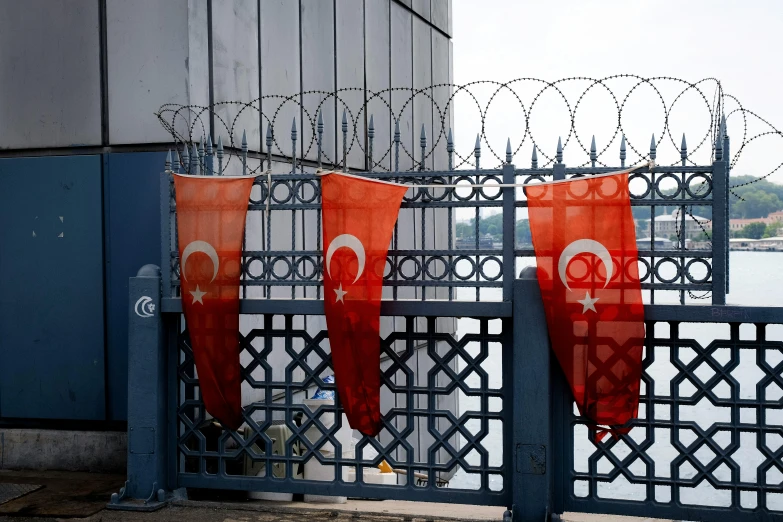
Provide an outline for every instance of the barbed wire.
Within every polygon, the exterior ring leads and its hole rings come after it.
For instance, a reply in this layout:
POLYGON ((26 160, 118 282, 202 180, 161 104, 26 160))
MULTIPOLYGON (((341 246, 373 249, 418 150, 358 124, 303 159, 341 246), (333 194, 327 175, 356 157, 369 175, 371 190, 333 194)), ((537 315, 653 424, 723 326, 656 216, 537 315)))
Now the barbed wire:
MULTIPOLYGON (((623 113, 645 88, 649 88, 663 112, 663 121, 657 123, 655 146, 660 157, 664 146, 676 153, 674 165, 682 161, 696 166, 696 155, 707 151, 712 159, 722 115, 726 117, 728 129, 733 129, 735 122, 742 121, 742 137, 732 156, 727 159, 733 169, 750 143, 767 136, 783 137, 783 133, 755 112, 745 108, 735 96, 725 93, 718 78, 707 78, 694 82, 668 76, 646 77, 624 74, 597 78, 578 76, 554 81, 525 77, 505 82, 486 80, 464 84, 442 83, 418 88, 396 87, 375 91, 358 87, 344 87, 332 91, 310 90, 284 95, 265 95, 250 101, 220 101, 211 106, 163 104, 155 115, 176 142, 189 145, 206 139, 211 122, 216 127, 211 134, 220 137, 226 148, 225 168, 242 147, 238 126, 251 113, 259 125, 259 135, 263 141, 262 127, 271 126, 272 145, 277 155, 290 156, 290 149, 279 141, 286 135, 278 128, 288 128, 289 122, 281 122, 281 116, 289 107, 300 117, 309 133, 301 132, 303 156, 311 156, 317 144, 319 114, 334 107, 335 115, 345 111, 348 127, 347 154, 357 147, 367 160, 367 135, 370 107, 377 118, 379 111, 388 113, 391 124, 407 121, 412 107, 420 100, 432 107, 432 129, 426 129, 431 137, 422 157, 417 158, 417 152, 408 139, 399 140, 399 149, 414 167, 431 158, 437 148, 447 144, 455 101, 464 97, 470 102, 463 109, 477 112, 480 125, 478 132, 480 142, 500 164, 504 160, 503 148, 490 142, 488 116, 495 103, 503 103, 504 113, 510 112, 506 104, 510 98, 517 104, 523 115, 522 137, 511 147, 516 156, 526 144, 536 148, 542 169, 556 163, 556 154, 535 137, 531 124, 534 112, 543 105, 542 99, 550 94, 560 100, 568 115, 569 126, 563 129, 563 152, 573 143, 586 160, 575 166, 609 166, 617 162, 608 159, 612 145, 620 137, 624 137, 628 152, 638 156, 637 161, 649 159, 651 154, 626 132, 628 124, 623 113), (586 97, 596 91, 604 92, 611 100, 604 112, 616 121, 611 137, 600 150, 592 150, 590 137, 579 134, 577 125, 580 110, 590 105, 586 97), (671 123, 675 108, 685 113, 696 108, 693 103, 685 104, 689 94, 708 112, 695 146, 683 151, 675 136, 671 123), (751 119, 767 128, 750 135, 748 127, 751 119), (487 95, 483 104, 478 91, 487 95), (673 87, 672 96, 665 94, 673 87)), ((389 131, 388 142, 382 143, 375 137, 372 170, 389 170, 395 144, 389 131)), ((475 167, 472 145, 468 153, 454 148, 455 169, 475 167)), ((783 167, 783 161, 770 171, 750 181, 732 187, 743 187, 769 177, 783 167)), ((321 150, 324 163, 336 165, 341 162, 327 150, 321 150)))

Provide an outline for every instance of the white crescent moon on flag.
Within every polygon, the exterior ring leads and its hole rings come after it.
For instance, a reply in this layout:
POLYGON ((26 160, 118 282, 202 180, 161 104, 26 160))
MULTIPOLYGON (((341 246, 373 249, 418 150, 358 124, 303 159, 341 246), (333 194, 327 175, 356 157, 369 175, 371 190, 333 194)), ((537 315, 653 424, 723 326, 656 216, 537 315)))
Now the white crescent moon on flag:
POLYGON ((349 234, 343 234, 334 238, 328 247, 325 261, 328 274, 331 279, 330 263, 332 256, 338 248, 345 247, 349 248, 354 251, 358 261, 358 272, 353 282, 355 283, 359 278, 363 272, 365 263, 365 251, 362 243, 356 236, 349 234))
POLYGON ((180 270, 183 279, 187 279, 185 275, 186 271, 185 269, 187 261, 190 255, 194 253, 199 252, 206 254, 209 257, 213 264, 213 275, 210 283, 215 280, 219 269, 219 259, 216 251, 212 245, 205 241, 199 240, 195 240, 188 244, 183 251, 180 270))
POLYGON ((612 278, 613 268, 612 257, 604 245, 592 239, 579 239, 569 244, 563 251, 560 256, 558 263, 558 270, 561 281, 570 292, 571 290, 567 282, 566 273, 567 267, 570 261, 576 256, 583 253, 591 253, 597 256, 603 262, 606 272, 606 279, 604 285, 604 289, 612 278))

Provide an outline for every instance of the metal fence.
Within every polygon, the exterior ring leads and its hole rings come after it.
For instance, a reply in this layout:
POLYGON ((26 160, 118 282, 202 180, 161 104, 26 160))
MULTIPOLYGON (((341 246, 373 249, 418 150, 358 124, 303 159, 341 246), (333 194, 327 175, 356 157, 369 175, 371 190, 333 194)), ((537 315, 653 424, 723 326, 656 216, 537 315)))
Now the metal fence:
MULTIPOLYGON (((684 139, 679 163, 632 174, 632 208, 649 213, 649 237, 639 240, 640 280, 648 305, 642 406, 633 431, 617 440, 598 441, 575 414, 573 399, 551 354, 539 291, 531 271, 534 255, 525 227, 527 202, 522 188, 491 188, 498 184, 525 184, 597 174, 626 167, 626 148, 621 140, 617 167, 599 166, 594 143, 586 166, 565 167, 561 142, 547 165, 540 166, 533 146, 530 168, 516 168, 510 140, 500 168, 481 169, 483 147, 479 135, 472 154, 473 170, 457 170, 451 131, 440 145, 448 170, 427 170, 427 127, 418 132, 421 159, 413 170, 399 170, 402 135, 395 133, 388 153, 395 158, 390 172, 376 171, 373 116, 363 137, 366 170, 357 175, 420 185, 483 184, 483 188, 410 188, 405 197, 387 259, 382 317, 382 433, 376 438, 348 436, 339 404, 311 409, 306 400, 316 388, 333 391, 331 361, 321 299, 322 255, 318 169, 344 169, 350 139, 347 112, 342 125, 343 157, 340 163, 322 156, 323 132, 318 115, 312 118, 316 154, 302 163, 296 119, 290 132, 289 166, 271 153, 283 136, 267 128, 265 155, 254 158, 245 143, 231 152, 242 167, 235 173, 255 172, 243 252, 241 300, 243 395, 253 397, 244 410, 245 426, 237 433, 215 427, 204 410, 179 298, 176 208, 170 171, 220 175, 227 169, 221 140, 213 149, 211 139, 182 146, 167 160, 161 180, 162 268, 160 275, 148 267, 130 282, 130 304, 146 297, 155 314, 130 314, 129 481, 122 494, 154 504, 159 489, 199 488, 465 503, 506 506, 515 520, 540 520, 568 510, 706 520, 782 520, 780 456, 783 451, 782 308, 740 308, 724 306, 728 283, 728 137, 724 120, 716 129, 711 164, 691 165, 684 139), (397 472, 391 483, 379 484, 376 469, 385 459, 397 472), (678 241, 663 247, 657 240, 669 230, 661 223, 671 224, 678 241), (713 306, 681 306, 707 293, 713 306), (687 231, 694 228, 708 239, 695 246, 687 231), (713 325, 704 330, 688 331, 689 323, 713 325), (707 209, 709 220, 700 220, 694 209, 707 209), (736 375, 740 367, 752 377, 736 375)), ((646 158, 657 159, 654 139, 646 158)))
MULTIPOLYGON (((527 201, 523 189, 492 187, 501 184, 528 184, 615 171, 627 167, 625 141, 621 142, 618 167, 596 167, 595 143, 591 148, 591 167, 568 168, 563 162, 562 144, 558 144, 552 168, 539 168, 534 147, 530 168, 515 168, 509 140, 504 165, 498 169, 480 169, 481 143, 477 136, 474 152, 475 170, 423 171, 427 147, 426 129, 421 127, 421 162, 418 171, 362 172, 364 176, 416 185, 467 185, 463 188, 412 188, 405 194, 387 261, 384 284, 392 289, 391 298, 398 299, 401 286, 414 290, 402 298, 466 300, 468 288, 475 301, 510 300, 511 278, 503 276, 533 262, 534 254, 529 234, 525 234, 527 201), (496 211, 503 217, 494 234, 481 234, 487 213, 496 211), (457 209, 470 230, 468 237, 457 238, 457 209), (481 293, 482 289, 502 289, 502 293, 481 293)), ((712 293, 712 303, 723 303, 728 289, 728 169, 723 155, 730 145, 724 122, 715 141, 715 162, 704 166, 686 165, 687 150, 684 141, 680 166, 656 166, 651 172, 637 172, 630 176, 632 207, 646 210, 648 237, 638 241, 641 287, 648 292, 651 304, 655 302, 656 293, 675 293, 684 305, 687 295, 703 298, 712 293), (703 238, 696 248, 691 247, 690 231, 696 228, 703 238), (694 207, 710 212, 711 220, 693 214, 694 207), (667 234, 677 236, 672 243, 667 234)), ((242 266, 243 296, 267 298, 284 296, 272 288, 285 288, 290 298, 319 297, 323 271, 320 223, 320 187, 316 173, 304 173, 296 158, 296 119, 290 137, 293 154, 289 174, 276 173, 271 155, 271 126, 267 133, 267 169, 257 177, 249 206, 248 237, 242 266), (256 287, 260 292, 251 295, 247 288, 256 287)), ((220 146, 214 151, 210 140, 205 144, 185 146, 165 165, 166 171, 219 176, 223 171, 223 152, 220 146)), ((163 191, 171 196, 164 204, 164 258, 169 256, 171 269, 164 271, 164 288, 176 295, 178 274, 173 183, 164 179, 163 191)), ((368 133, 368 164, 372 165, 374 135, 372 124, 368 133)), ((453 164, 454 150, 450 131, 446 146, 449 167, 453 164)), ((246 143, 240 156, 243 175, 248 172, 246 143)), ((323 129, 319 128, 317 166, 322 169, 321 142, 323 129)), ((400 137, 396 133, 394 152, 398 166, 400 137)), ((655 140, 651 142, 649 158, 654 161, 657 156, 655 140)), ((348 142, 348 128, 344 113, 343 142, 348 142)))

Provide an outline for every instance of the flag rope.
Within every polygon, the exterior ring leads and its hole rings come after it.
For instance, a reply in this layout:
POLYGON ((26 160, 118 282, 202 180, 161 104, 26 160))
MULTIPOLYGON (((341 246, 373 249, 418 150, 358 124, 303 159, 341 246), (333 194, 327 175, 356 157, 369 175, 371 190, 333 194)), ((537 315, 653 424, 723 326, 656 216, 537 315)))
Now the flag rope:
MULTIPOLYGON (((507 184, 503 183, 493 184, 484 183, 440 184, 412 184, 396 183, 388 181, 369 178, 355 175, 344 172, 320 169, 315 172, 315 176, 323 176, 334 174, 360 179, 368 181, 412 188, 516 188, 521 188, 531 186, 529 183, 513 183, 507 184)), ((627 173, 632 173, 646 168, 652 171, 655 166, 655 162, 651 160, 638 166, 611 172, 588 176, 592 179, 627 173)), ((551 185, 575 180, 573 179, 556 180, 532 184, 536 186, 551 185)), ((453 171, 456 172, 471 172, 469 171, 453 171)))

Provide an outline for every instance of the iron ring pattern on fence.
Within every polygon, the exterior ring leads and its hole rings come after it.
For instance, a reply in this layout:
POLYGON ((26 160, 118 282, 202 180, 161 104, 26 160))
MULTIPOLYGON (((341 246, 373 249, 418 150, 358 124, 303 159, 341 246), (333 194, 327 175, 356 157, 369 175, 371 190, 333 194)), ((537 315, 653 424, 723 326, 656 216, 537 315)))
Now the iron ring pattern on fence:
MULTIPOLYGON (((510 346, 510 337, 500 319, 477 319, 477 333, 466 334, 457 339, 453 333, 444 333, 438 324, 442 317, 396 317, 403 327, 386 335, 381 342, 381 408, 383 428, 377 438, 362 437, 351 450, 351 438, 340 437, 347 427, 338 401, 306 406, 301 400, 318 389, 336 392, 333 384, 325 383, 322 378, 333 373, 328 336, 323 320, 316 317, 264 314, 241 339, 242 355, 243 396, 255 399, 244 408, 245 427, 236 432, 220 431, 206 415, 200 396, 194 361, 186 330, 178 335, 176 447, 180 485, 192 487, 230 487, 232 478, 248 490, 271 491, 283 484, 286 491, 302 490, 312 494, 360 494, 358 480, 344 470, 365 469, 363 483, 371 483, 368 474, 384 460, 399 472, 398 494, 409 499, 423 499, 438 487, 438 495, 446 497, 452 493, 441 489, 459 471, 469 490, 454 493, 481 505, 507 505, 510 498, 510 456, 502 452, 511 430, 510 390, 502 386, 510 377, 500 346, 510 346), (322 480, 338 483, 303 483, 301 470, 308 462, 327 470, 322 480), (284 367, 272 367, 269 360, 286 360, 284 367), (455 411, 459 396, 461 414, 455 411)), ((384 489, 384 495, 394 497, 395 493, 384 489)))

